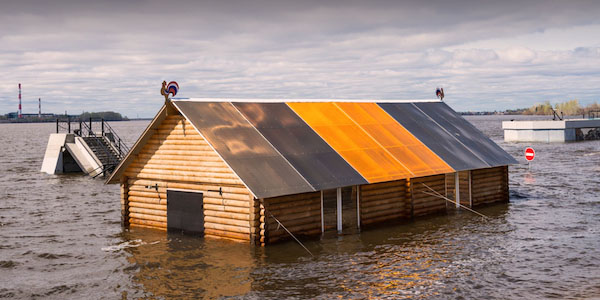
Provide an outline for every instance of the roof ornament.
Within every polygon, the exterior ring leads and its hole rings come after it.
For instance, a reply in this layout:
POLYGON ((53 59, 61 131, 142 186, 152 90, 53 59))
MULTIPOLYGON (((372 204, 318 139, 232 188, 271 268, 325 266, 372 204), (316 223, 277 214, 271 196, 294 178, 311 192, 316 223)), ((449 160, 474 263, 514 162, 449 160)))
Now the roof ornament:
POLYGON ((161 93, 165 98, 165 103, 166 105, 169 101, 169 94, 171 94, 174 96, 176 95, 179 89, 177 82, 173 81, 172 81, 167 84, 165 80, 164 82, 163 80, 161 89, 161 93))
POLYGON ((438 98, 443 101, 444 96, 444 92, 443 88, 439 88, 439 86, 436 90, 436 94, 437 98, 438 98))

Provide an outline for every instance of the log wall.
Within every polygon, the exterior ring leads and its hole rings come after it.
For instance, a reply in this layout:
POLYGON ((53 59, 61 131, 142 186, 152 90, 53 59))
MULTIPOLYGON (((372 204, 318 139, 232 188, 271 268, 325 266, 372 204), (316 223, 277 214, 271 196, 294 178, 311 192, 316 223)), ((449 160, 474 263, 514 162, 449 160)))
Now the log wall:
POLYGON ((185 120, 181 115, 169 114, 163 122, 155 129, 151 137, 124 172, 124 180, 122 180, 122 192, 127 195, 122 197, 124 224, 162 229, 167 228, 167 208, 166 189, 192 190, 203 193, 203 200, 205 236, 219 237, 247 241, 251 240, 251 234, 257 231, 250 226, 258 227, 254 221, 258 218, 257 205, 246 187, 202 137, 198 134, 189 121, 185 120), (221 187, 222 195, 218 192, 221 187))
POLYGON ((291 238, 287 232, 276 222, 275 217, 291 232, 295 235, 315 235, 321 233, 321 192, 314 192, 262 199, 260 211, 260 238, 261 244, 270 243, 291 238))
POLYGON ((412 199, 412 216, 421 216, 446 210, 446 201, 442 198, 426 194, 429 193, 434 193, 429 189, 424 184, 443 196, 446 191, 446 177, 445 173, 440 175, 436 175, 416 178, 412 178, 410 182, 412 199))
POLYGON ((399 180, 388 182, 364 185, 360 186, 360 216, 362 226, 394 219, 411 218, 411 201, 408 180, 399 180))
POLYGON ((490 168, 473 170, 471 171, 472 195, 473 206, 495 202, 508 202, 509 198, 508 179, 508 166, 490 168))

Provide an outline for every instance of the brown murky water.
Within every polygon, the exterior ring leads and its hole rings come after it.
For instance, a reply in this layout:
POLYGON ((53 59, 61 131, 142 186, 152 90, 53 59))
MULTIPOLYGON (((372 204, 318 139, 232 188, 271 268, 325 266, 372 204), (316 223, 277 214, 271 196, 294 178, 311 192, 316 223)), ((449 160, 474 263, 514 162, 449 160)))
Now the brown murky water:
MULTIPOLYGON (((55 129, 54 124, 0 124, 0 298, 50 299, 81 298, 99 299, 136 298, 178 299, 191 298, 293 299, 368 298, 399 299, 479 299, 600 298, 600 141, 559 144, 535 144, 536 158, 529 171, 522 154, 525 144, 510 144, 502 142, 501 120, 516 117, 478 116, 467 118, 518 159, 522 164, 510 168, 511 202, 482 208, 481 212, 492 218, 488 221, 467 212, 455 211, 405 224, 367 230, 359 234, 339 236, 332 235, 304 242, 316 257, 311 257, 298 245, 292 242, 260 248, 219 240, 210 240, 141 229, 123 230, 120 226, 119 188, 84 176, 74 175, 51 176, 39 172, 48 137, 55 129)), ((114 122, 113 126, 131 145, 147 124, 147 121, 114 122)))

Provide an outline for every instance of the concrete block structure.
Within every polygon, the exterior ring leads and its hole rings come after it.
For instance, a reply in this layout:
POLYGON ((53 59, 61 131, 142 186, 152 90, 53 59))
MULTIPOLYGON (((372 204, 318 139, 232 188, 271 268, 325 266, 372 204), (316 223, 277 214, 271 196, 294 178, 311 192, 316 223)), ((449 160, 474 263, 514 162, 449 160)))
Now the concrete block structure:
POLYGON ((586 134, 591 130, 597 130, 600 126, 600 119, 570 119, 568 120, 529 121, 503 121, 502 126, 504 133, 504 137, 505 141, 514 142, 544 142, 548 143, 555 142, 568 142, 580 140, 590 139, 592 138, 586 138, 586 134))

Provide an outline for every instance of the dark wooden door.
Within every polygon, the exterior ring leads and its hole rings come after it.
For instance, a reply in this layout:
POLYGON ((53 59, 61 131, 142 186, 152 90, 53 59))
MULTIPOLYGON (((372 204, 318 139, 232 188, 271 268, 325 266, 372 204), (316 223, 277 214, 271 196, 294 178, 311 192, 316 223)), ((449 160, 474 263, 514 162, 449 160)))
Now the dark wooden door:
POLYGON ((191 233, 202 233, 204 229, 203 200, 203 193, 197 192, 170 190, 167 190, 167 228, 170 230, 180 230, 191 233))

